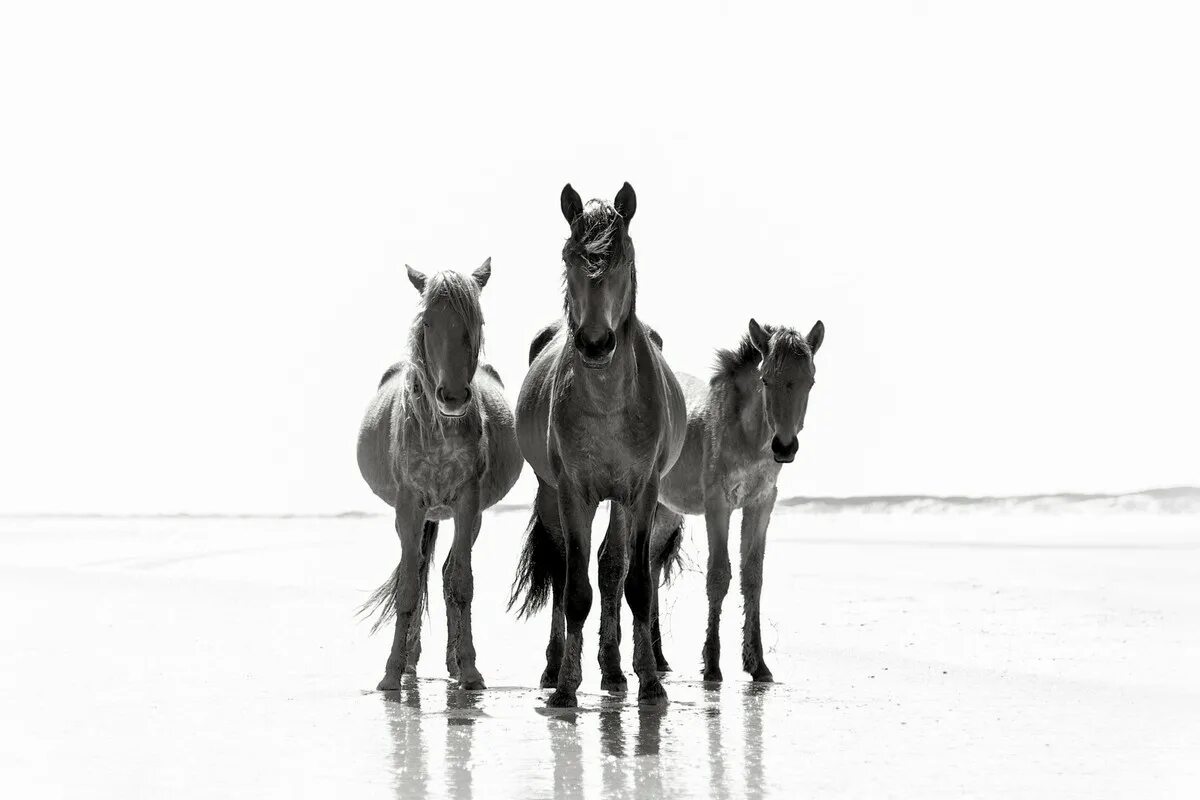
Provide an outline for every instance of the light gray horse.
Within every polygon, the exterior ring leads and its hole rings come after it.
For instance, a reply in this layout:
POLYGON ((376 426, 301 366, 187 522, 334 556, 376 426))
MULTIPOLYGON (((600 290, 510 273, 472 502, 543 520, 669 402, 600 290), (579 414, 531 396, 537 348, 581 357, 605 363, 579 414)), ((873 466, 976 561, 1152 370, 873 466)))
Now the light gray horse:
POLYGON ((361 473, 374 492, 395 509, 395 527, 401 543, 401 561, 391 577, 363 608, 381 610, 376 629, 395 614, 395 636, 379 690, 398 689, 403 671, 414 672, 420 650, 420 619, 439 521, 454 518, 454 539, 443 569, 448 631, 446 660, 448 669, 464 689, 483 689, 485 684, 476 666, 471 623, 473 588, 471 549, 480 528, 482 511, 500 501, 518 480, 522 465, 512 415, 496 370, 479 362, 483 320, 479 297, 491 274, 490 258, 469 277, 448 270, 428 277, 408 267, 408 278, 421 294, 421 305, 409 333, 409 357, 388 369, 362 423, 358 443, 358 461, 361 473))
MULTIPOLYGON (((814 358, 824 339, 824 324, 818 320, 806 337, 791 328, 763 326, 751 319, 748 332, 737 349, 719 351, 715 373, 707 384, 685 374, 678 376, 687 396, 688 424, 685 450, 661 483, 659 510, 652 542, 654 584, 678 562, 682 514, 704 514, 710 553, 707 567, 708 625, 703 654, 704 681, 721 681, 719 627, 721 608, 732 578, 728 544, 731 512, 741 508, 741 588, 744 600, 743 667, 758 682, 774 680, 764 660, 760 624, 760 601, 767 528, 776 498, 780 467, 794 459, 815 377, 814 358)), ((656 592, 652 617, 656 661, 661 672, 669 669, 661 649, 656 592)))
POLYGON ((624 690, 626 682, 619 663, 619 602, 621 582, 634 619, 634 669, 639 679, 639 701, 649 703, 665 702, 666 696, 656 670, 650 627, 653 586, 650 573, 650 536, 658 504, 660 477, 678 458, 686 431, 686 409, 681 389, 636 311, 636 270, 628 226, 636 209, 636 194, 626 182, 611 205, 594 199, 586 207, 569 183, 559 199, 571 232, 563 251, 565 270, 565 322, 548 341, 534 343, 533 360, 517 404, 517 430, 521 451, 538 476, 538 494, 511 600, 526 592, 522 613, 533 612, 553 593, 552 633, 542 685, 556 685, 547 705, 574 707, 581 678, 582 627, 593 603, 587 568, 591 553, 591 528, 598 503, 611 498, 609 526, 600 552, 602 613, 601 661, 604 688, 624 690))

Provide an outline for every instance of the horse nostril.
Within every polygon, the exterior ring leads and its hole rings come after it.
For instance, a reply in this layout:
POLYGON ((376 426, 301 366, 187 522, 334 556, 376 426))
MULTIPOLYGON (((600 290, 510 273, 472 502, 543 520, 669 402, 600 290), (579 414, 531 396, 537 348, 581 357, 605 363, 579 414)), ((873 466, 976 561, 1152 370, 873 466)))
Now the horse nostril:
POLYGON ((616 343, 615 332, 610 328, 599 338, 591 338, 581 328, 575 335, 575 345, 587 358, 599 358, 607 355, 615 349, 616 343))
POLYGON ((455 407, 464 405, 469 401, 471 394, 470 388, 466 387, 460 392, 451 392, 446 390, 445 386, 438 386, 435 393, 438 400, 445 405, 455 407))

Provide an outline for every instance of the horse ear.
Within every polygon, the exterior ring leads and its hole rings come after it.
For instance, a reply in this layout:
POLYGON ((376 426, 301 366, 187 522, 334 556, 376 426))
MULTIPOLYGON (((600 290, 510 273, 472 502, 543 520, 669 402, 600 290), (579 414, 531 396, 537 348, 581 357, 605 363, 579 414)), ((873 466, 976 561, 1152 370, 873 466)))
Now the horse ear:
POLYGON ((407 275, 409 280, 418 292, 424 293, 425 288, 427 281, 427 276, 406 264, 407 275))
POLYGON ((627 226, 635 213, 637 204, 636 195, 632 186, 626 181, 615 197, 614 207, 624 220, 627 226))
POLYGON ((583 213, 583 203, 579 195, 568 182, 563 189, 560 198, 560 203, 562 212, 569 225, 573 225, 576 220, 583 213))
POLYGON ((481 291, 486 286, 491 274, 491 260, 489 256, 481 265, 471 274, 481 291))
POLYGON ((823 342, 825 332, 825 328, 822 321, 818 320, 808 334, 806 340, 810 347, 812 354, 815 355, 823 342))
POLYGON ((768 355, 770 335, 752 318, 749 322, 749 333, 751 341, 754 346, 764 358, 768 355))

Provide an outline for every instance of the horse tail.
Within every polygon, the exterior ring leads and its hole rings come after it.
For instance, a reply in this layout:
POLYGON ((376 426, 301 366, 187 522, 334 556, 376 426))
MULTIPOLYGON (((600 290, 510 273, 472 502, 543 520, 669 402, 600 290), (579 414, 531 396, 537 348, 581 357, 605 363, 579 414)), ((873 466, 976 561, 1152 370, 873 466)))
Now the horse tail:
POLYGON ((669 585, 684 563, 682 551, 684 518, 660 505, 658 512, 659 518, 669 514, 670 520, 665 537, 653 543, 656 547, 656 552, 652 553, 652 571, 657 574, 661 570, 663 585, 669 585))
MULTIPOLYGON (((377 589, 360 608, 358 613, 360 617, 374 617, 370 630, 372 635, 397 616, 396 601, 400 590, 401 568, 398 564, 390 578, 377 589)), ((419 586, 418 603, 414 613, 418 616, 428 608, 428 578, 438 534, 438 523, 434 521, 425 521, 423 528, 421 547, 421 559, 418 572, 419 586)))
POLYGON ((565 560, 557 545, 553 533, 542 520, 536 502, 526 533, 526 540, 521 553, 516 574, 514 578, 507 607, 510 612, 520 600, 520 606, 517 612, 518 617, 528 618, 545 606, 549 599, 555 574, 565 574, 565 560))

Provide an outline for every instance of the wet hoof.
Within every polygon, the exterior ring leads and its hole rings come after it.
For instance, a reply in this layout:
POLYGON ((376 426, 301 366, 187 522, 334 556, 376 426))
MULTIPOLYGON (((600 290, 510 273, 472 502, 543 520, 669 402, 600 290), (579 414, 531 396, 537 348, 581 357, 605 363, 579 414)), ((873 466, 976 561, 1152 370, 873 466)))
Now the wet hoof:
POLYGON ((643 681, 640 687, 638 695, 638 701, 640 705, 665 705, 668 699, 665 689, 660 681, 656 677, 653 680, 643 681))
POLYGON ((600 688, 604 691, 623 693, 627 692, 628 688, 628 682, 624 674, 619 673, 614 675, 602 677, 600 688))
POLYGON ((482 676, 477 669, 472 668, 467 670, 463 670, 461 675, 457 676, 460 684, 460 689, 467 690, 482 690, 486 688, 485 683, 482 676))
POLYGON ((553 670, 548 666, 544 671, 540 679, 540 688, 554 688, 557 686, 558 670, 553 670))
POLYGON ((409 675, 416 675, 417 673, 416 664, 411 663, 406 666, 404 670, 404 674, 409 675))
POLYGON ((558 689, 547 699, 546 703, 547 707, 560 708, 572 708, 577 707, 577 701, 575 693, 567 691, 562 689, 558 689))
POLYGON ((719 668, 715 667, 709 669, 705 669, 703 675, 703 682, 723 682, 723 674, 719 668))
POLYGON ((757 683, 773 683, 774 681, 773 676, 770 670, 764 666, 752 673, 752 680, 757 683))
POLYGON ((387 675, 377 684, 377 691, 395 691, 401 689, 401 677, 397 675, 387 675))
POLYGON ((660 673, 667 673, 673 671, 669 664, 665 659, 659 659, 656 663, 656 670, 660 673))

